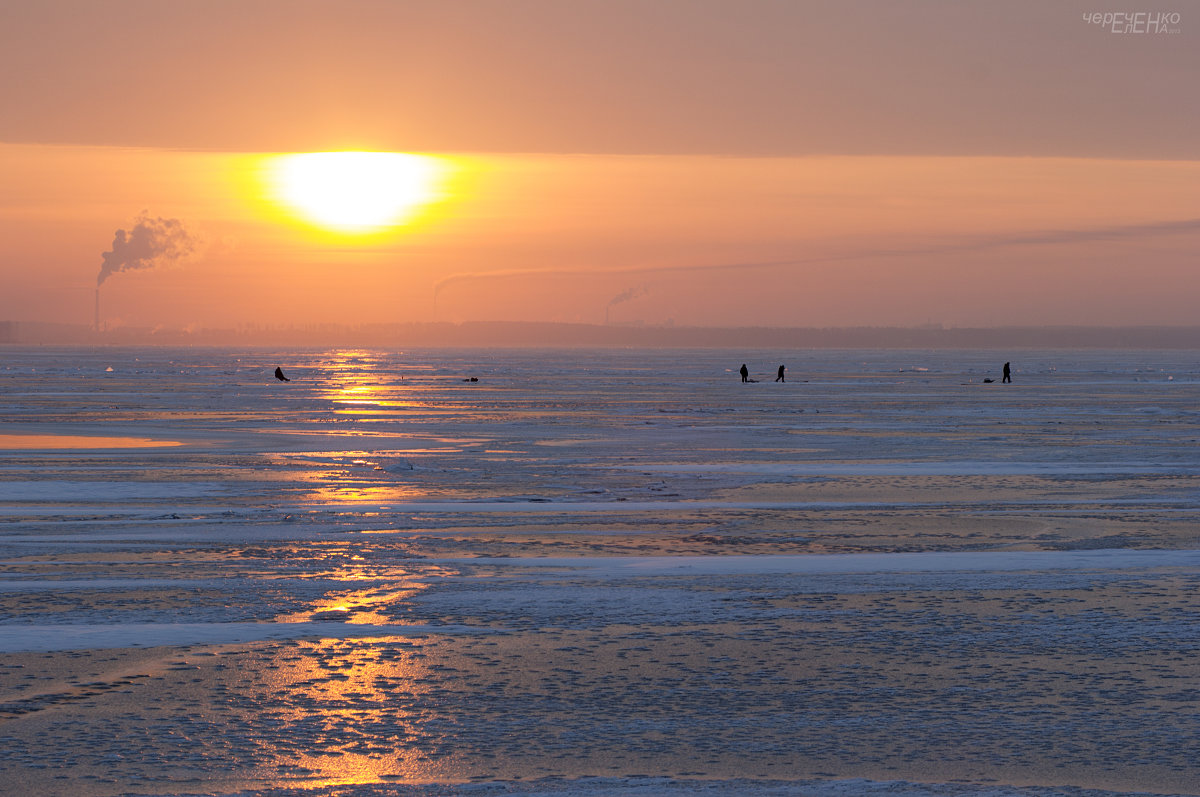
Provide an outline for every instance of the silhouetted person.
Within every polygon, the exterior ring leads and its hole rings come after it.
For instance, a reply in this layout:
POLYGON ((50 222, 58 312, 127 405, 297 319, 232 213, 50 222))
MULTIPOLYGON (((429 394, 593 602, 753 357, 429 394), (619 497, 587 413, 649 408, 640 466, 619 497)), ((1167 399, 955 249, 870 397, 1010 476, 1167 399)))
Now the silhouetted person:
POLYGON ((740 369, 741 381, 744 383, 749 381, 748 376, 749 376, 749 372, 746 364, 742 364, 740 369))
POLYGON ((785 375, 785 366, 781 364, 778 368, 777 375, 775 382, 786 382, 785 375))
POLYGON ((282 381, 287 382, 291 380, 284 375, 280 367, 277 367, 275 370, 274 375, 276 379, 282 381))
POLYGON ((1011 383, 1010 363, 1006 362, 1003 367, 1002 375, 1002 383, 1011 383))

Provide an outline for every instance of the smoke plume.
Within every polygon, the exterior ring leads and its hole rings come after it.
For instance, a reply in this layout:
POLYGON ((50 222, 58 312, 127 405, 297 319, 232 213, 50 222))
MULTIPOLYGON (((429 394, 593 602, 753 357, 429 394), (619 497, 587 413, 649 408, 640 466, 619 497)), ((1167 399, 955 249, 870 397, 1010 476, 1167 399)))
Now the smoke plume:
POLYGON ((610 308, 614 306, 640 297, 648 293, 648 289, 644 286, 637 286, 626 290, 617 295, 610 300, 606 307, 610 308))
POLYGON ((128 231, 119 228, 115 234, 111 251, 103 253, 103 261, 97 280, 98 287, 112 274, 123 271, 147 269, 172 264, 192 254, 197 247, 198 239, 186 229, 178 219, 151 218, 144 212, 135 219, 135 225, 128 231))
POLYGON ((605 308, 605 324, 609 324, 609 317, 611 308, 615 306, 642 296, 648 293, 648 289, 644 286, 635 286, 624 291, 613 297, 608 303, 605 308))

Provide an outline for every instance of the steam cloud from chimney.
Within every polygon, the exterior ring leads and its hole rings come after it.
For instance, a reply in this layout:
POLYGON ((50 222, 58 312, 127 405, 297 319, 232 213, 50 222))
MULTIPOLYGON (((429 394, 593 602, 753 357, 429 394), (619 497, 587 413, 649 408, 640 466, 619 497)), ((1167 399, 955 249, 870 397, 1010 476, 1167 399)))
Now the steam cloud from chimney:
POLYGON ((624 291, 613 297, 608 303, 605 308, 605 324, 609 324, 609 313, 612 307, 633 300, 649 293, 649 289, 644 286, 635 286, 624 291))
POLYGON ((613 297, 608 303, 607 308, 641 297, 649 292, 645 286, 637 286, 628 289, 613 297))
POLYGON ((134 226, 128 231, 120 228, 116 231, 111 251, 102 253, 103 262, 97 278, 97 287, 104 283, 107 278, 117 272, 146 269, 172 264, 194 253, 198 244, 198 238, 190 233, 179 219, 152 218, 144 211, 135 220, 134 226))

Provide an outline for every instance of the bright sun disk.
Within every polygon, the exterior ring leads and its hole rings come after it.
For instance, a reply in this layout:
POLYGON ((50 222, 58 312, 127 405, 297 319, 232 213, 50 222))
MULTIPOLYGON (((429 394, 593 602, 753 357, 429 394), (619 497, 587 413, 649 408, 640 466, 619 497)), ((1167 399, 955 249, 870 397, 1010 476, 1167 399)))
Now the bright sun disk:
POLYGON ((403 223, 421 206, 434 198, 440 162, 434 158, 404 153, 346 151, 285 155, 275 158, 270 169, 271 190, 276 200, 290 207, 308 221, 327 228, 344 232, 370 232, 403 223))

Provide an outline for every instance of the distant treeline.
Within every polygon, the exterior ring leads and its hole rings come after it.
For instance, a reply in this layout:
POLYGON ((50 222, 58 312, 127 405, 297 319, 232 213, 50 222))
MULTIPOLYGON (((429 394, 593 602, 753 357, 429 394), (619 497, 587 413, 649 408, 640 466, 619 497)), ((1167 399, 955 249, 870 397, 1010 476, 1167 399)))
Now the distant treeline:
POLYGON ((0 321, 0 344, 330 346, 394 348, 399 347, 574 347, 600 346, 678 348, 886 348, 909 349, 1135 348, 1154 349, 1200 348, 1200 327, 1098 327, 1076 326, 978 328, 908 327, 834 327, 828 328, 633 326, 514 322, 420 323, 348 325, 324 324, 280 327, 256 326, 231 329, 181 329, 121 327, 98 332, 85 325, 0 321))

